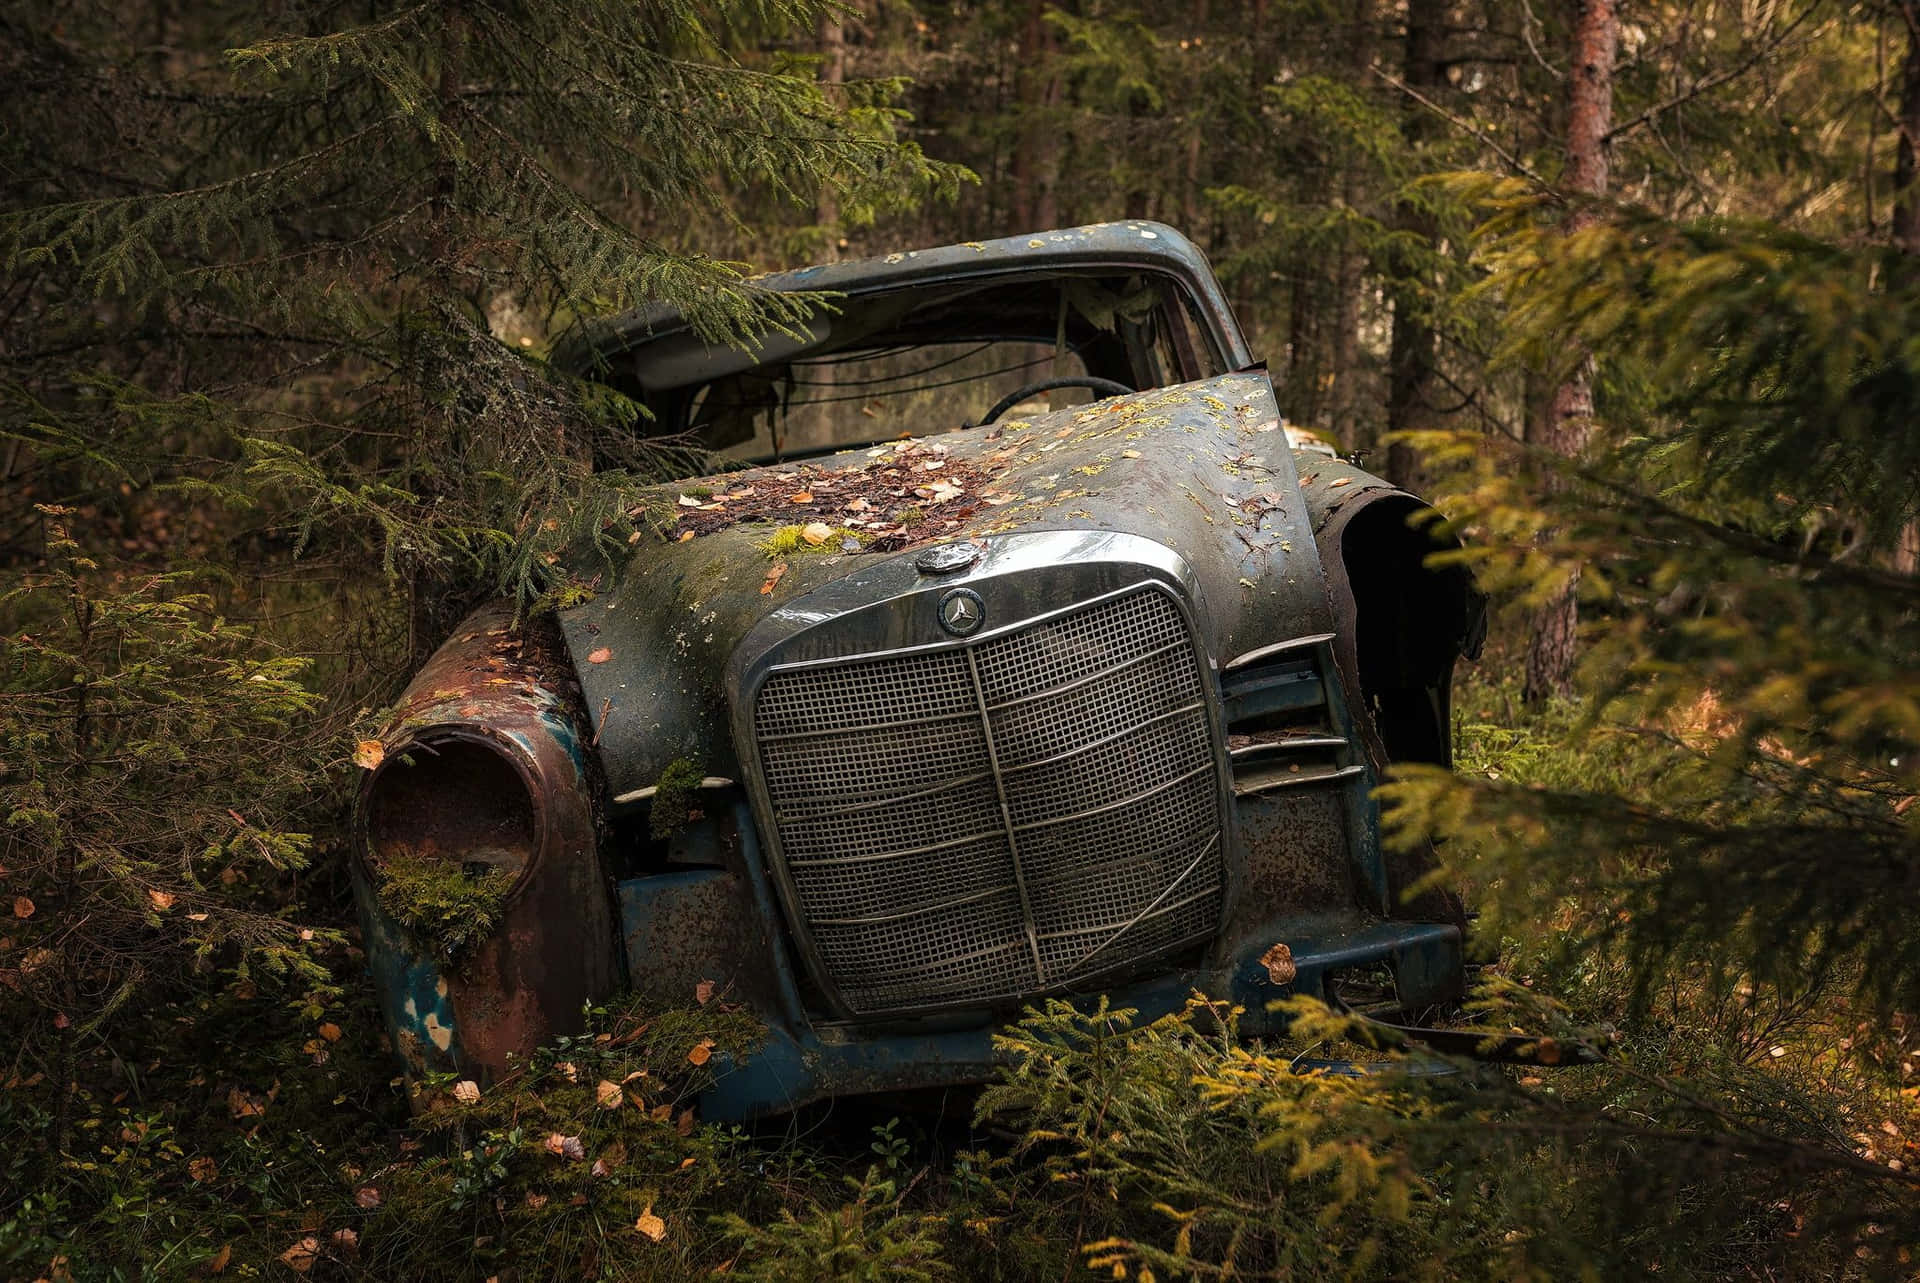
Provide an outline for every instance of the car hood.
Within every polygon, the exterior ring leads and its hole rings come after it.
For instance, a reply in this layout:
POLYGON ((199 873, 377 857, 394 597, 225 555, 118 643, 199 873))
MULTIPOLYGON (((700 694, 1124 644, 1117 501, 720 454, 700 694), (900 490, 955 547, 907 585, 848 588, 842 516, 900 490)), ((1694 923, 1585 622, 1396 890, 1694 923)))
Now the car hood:
POLYGON ((642 509, 655 534, 641 539, 592 601, 559 615, 612 795, 617 800, 656 785, 670 765, 739 779, 729 720, 726 673, 735 650, 754 628, 778 614, 804 617, 813 602, 850 599, 845 590, 809 598, 824 587, 858 577, 883 594, 914 578, 913 559, 932 544, 969 539, 989 551, 998 539, 1034 531, 1118 532, 1150 539, 1178 553, 1190 574, 1203 640, 1216 663, 1283 638, 1333 631, 1321 570, 1291 451, 1266 374, 1253 371, 1119 397, 1002 424, 655 488, 643 495, 642 509), (800 533, 815 521, 832 530, 817 546, 800 533))

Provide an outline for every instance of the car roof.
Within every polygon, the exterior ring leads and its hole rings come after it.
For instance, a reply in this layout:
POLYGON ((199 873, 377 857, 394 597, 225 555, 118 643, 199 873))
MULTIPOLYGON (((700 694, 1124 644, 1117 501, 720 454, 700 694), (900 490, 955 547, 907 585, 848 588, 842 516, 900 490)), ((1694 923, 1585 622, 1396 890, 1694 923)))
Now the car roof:
MULTIPOLYGON (((1040 272, 1108 267, 1153 271, 1173 278, 1184 286, 1200 322, 1209 329, 1229 369, 1250 366, 1253 359, 1223 291, 1199 248, 1175 228, 1147 220, 1128 220, 909 251, 805 267, 749 278, 754 288, 786 292, 814 291, 854 295, 953 281, 975 281, 1040 272)), ((562 345, 553 358, 557 365, 586 370, 649 338, 688 327, 677 309, 657 304, 631 310, 592 324, 580 338, 562 345)))

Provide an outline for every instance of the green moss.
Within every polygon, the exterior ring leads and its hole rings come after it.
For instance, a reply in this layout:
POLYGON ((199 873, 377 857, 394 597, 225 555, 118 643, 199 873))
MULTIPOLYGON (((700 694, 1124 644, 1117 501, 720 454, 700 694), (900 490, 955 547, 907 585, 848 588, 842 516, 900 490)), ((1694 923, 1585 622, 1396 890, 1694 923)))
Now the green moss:
POLYGON ((382 908, 409 933, 447 963, 457 963, 498 927, 515 876, 505 871, 493 871, 474 879, 454 863, 404 855, 386 861, 377 895, 382 908))
POLYGON ((803 525, 788 525, 778 529, 760 546, 769 557, 832 553, 844 551, 844 540, 852 539, 864 546, 870 536, 842 527, 830 527, 830 536, 818 544, 812 543, 805 538, 803 525))
POLYGON ((692 799, 704 778, 703 768, 683 757, 670 762, 657 781, 649 812, 649 827, 654 840, 664 840, 685 826, 690 818, 692 799))
POLYGON ((696 485, 686 487, 680 492, 689 497, 703 501, 710 501, 715 493, 710 487, 696 485))
POLYGON ((900 510, 894 514, 894 520, 903 527, 908 527, 920 524, 926 520, 926 515, 923 510, 916 506, 910 506, 900 510))

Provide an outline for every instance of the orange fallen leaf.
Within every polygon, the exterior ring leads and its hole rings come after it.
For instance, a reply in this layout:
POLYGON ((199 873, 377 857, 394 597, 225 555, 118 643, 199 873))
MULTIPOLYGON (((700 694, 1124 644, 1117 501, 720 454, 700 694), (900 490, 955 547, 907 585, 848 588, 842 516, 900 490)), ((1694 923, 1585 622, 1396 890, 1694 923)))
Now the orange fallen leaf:
POLYGON ((1297 967, 1289 946, 1283 942, 1275 944, 1262 955, 1259 961, 1267 972, 1270 983, 1277 986, 1291 983, 1297 977, 1297 967))
POLYGON ((309 1236, 297 1241, 279 1256, 279 1260, 297 1273, 305 1274, 310 1271, 320 1253, 320 1245, 317 1237, 309 1236))
POLYGON ((373 1210, 379 1208, 383 1202, 383 1196, 377 1187, 369 1186, 363 1186, 355 1191, 354 1198, 356 1206, 364 1210, 373 1210))
POLYGON ((176 897, 169 893, 155 889, 149 888, 146 893, 151 904, 156 911, 163 912, 171 908, 176 901, 176 897))
POLYGON ((688 1062, 696 1066, 702 1066, 710 1060, 715 1043, 712 1039, 703 1039, 689 1051, 687 1058, 688 1062))
POLYGON ((787 571, 787 566, 784 562, 775 564, 768 573, 760 589, 761 595, 770 595, 787 571))
POLYGON ((457 1102, 468 1105, 477 1104, 481 1098, 481 1092, 476 1081, 472 1080, 461 1080, 455 1084, 452 1090, 452 1095, 457 1102))
POLYGON ((795 492, 789 496, 789 502, 799 504, 812 502, 814 497, 811 492, 802 490, 795 492))
POLYGON ((24 920, 29 918, 36 912, 36 906, 30 898, 23 896, 18 896, 13 903, 13 913, 16 918, 24 920))
POLYGON ((384 745, 379 739, 366 739, 358 741, 353 757, 356 764, 362 768, 370 770, 379 766, 384 758, 384 745))
POLYGON ((587 657, 588 663, 599 664, 607 662, 613 657, 610 648, 600 647, 590 652, 587 657))
POLYGON ((225 1244, 206 1262, 207 1273, 216 1274, 223 1272, 230 1261, 232 1253, 232 1244, 225 1244))
POLYGON ((618 1109, 624 1102, 624 1096, 620 1085, 611 1081, 603 1079, 596 1084, 596 1101, 602 1109, 618 1109))
POLYGON ((809 545, 819 546, 832 536, 832 528, 825 523, 821 522, 813 522, 804 526, 801 531, 801 536, 809 545))
POLYGON ((199 1184, 218 1178, 219 1170, 216 1161, 208 1157, 199 1157, 189 1160, 188 1171, 191 1179, 199 1184))
MULTIPOLYGON (((677 541, 683 543, 691 540, 696 537, 696 532, 690 529, 681 532, 677 541)), ((638 532, 635 532, 634 540, 638 539, 638 532)))
POLYGON ((653 1213, 650 1204, 636 1220, 634 1228, 653 1242, 658 1243, 665 1239, 666 1225, 663 1219, 653 1213))
POLYGON ((317 1033, 328 1042, 338 1042, 343 1036, 341 1029, 335 1024, 328 1022, 319 1026, 317 1033))
POLYGON ((690 1108, 681 1112, 676 1119, 676 1130, 681 1137, 691 1137, 695 1124, 694 1111, 690 1108))
POLYGON ((698 1004, 705 1005, 712 999, 715 988, 715 981, 704 979, 696 984, 695 995, 698 1004))
POLYGON ((197 923, 207 921, 210 915, 203 912, 193 913, 187 915, 188 920, 197 923))

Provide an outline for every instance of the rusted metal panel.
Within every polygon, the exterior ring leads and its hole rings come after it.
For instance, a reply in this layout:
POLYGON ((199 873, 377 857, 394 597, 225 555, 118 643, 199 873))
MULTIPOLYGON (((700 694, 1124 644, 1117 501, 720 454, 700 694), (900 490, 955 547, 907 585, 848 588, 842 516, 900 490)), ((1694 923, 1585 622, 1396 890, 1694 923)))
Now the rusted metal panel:
MULTIPOLYGON (((444 976, 461 1065, 471 1073, 495 1074, 551 1036, 580 1030, 583 1006, 611 995, 621 978, 608 882, 601 861, 598 767, 580 732, 585 722, 570 664, 550 620, 536 619, 517 626, 509 604, 485 606, 463 623, 414 679, 383 738, 387 758, 363 785, 356 825, 364 876, 377 883, 379 858, 368 850, 366 825, 370 800, 385 774, 412 755, 433 753, 436 745, 470 742, 492 745, 520 772, 533 803, 534 849, 517 884, 508 893, 500 928, 444 976)), ((457 825, 418 833, 418 855, 462 861, 462 844, 487 838, 457 825)))

